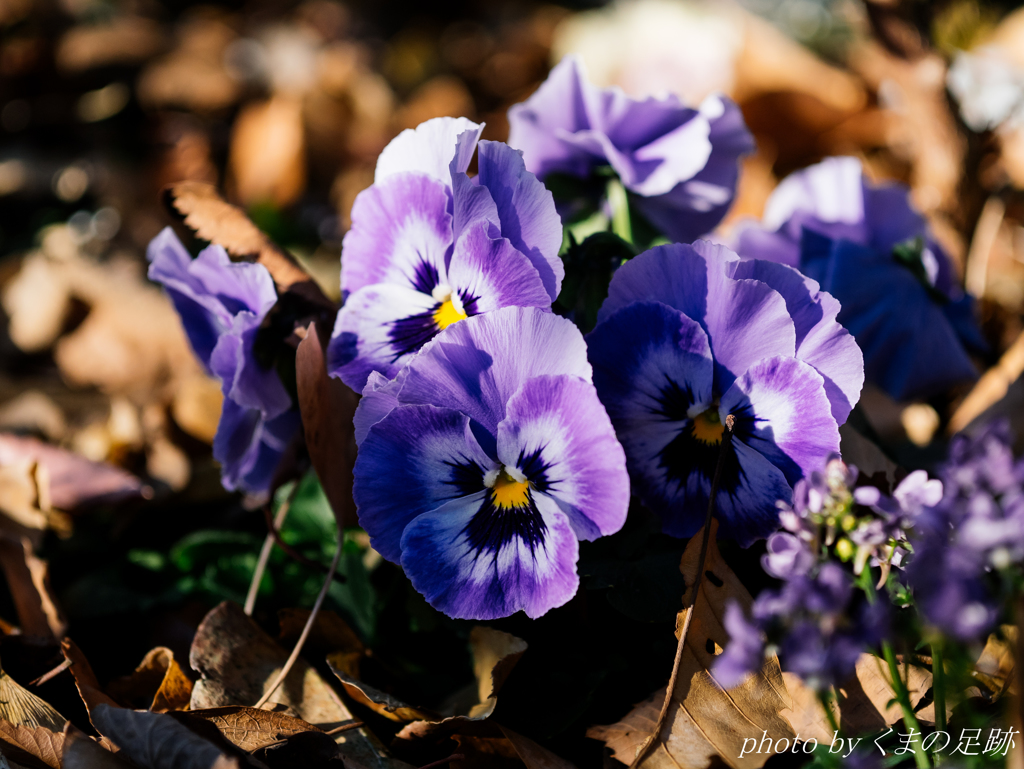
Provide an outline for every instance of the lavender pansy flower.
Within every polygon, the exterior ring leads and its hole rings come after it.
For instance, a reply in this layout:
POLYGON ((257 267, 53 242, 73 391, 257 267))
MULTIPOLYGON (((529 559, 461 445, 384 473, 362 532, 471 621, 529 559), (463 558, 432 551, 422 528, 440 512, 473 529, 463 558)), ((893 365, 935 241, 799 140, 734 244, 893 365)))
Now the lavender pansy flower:
POLYGON ((510 305, 548 307, 559 293, 564 270, 558 254, 563 233, 552 197, 537 178, 526 170, 520 153, 500 142, 478 141, 482 126, 463 118, 436 118, 403 132, 387 146, 378 159, 374 184, 358 196, 352 210, 352 227, 343 242, 341 285, 345 303, 338 315, 328 354, 329 369, 357 391, 362 389, 372 371, 391 379, 417 350, 441 330, 462 319, 510 305), (465 173, 476 151, 479 173, 472 179, 465 173))
POLYGON ((1024 561, 1024 462, 1013 459, 1011 434, 1006 422, 998 421, 985 426, 974 436, 959 435, 951 445, 949 461, 942 472, 945 488, 942 499, 919 515, 914 532, 914 554, 907 567, 908 582, 913 587, 917 604, 929 622, 946 633, 962 640, 977 640, 990 630, 996 621, 1002 594, 995 573, 1008 570, 1024 561))
POLYGON ((495 619, 521 610, 533 618, 567 602, 577 591, 578 540, 591 540, 617 531, 624 521, 630 495, 625 457, 592 383, 583 338, 572 323, 542 309, 513 307, 470 318, 445 329, 424 346, 395 379, 386 382, 380 374, 370 378, 355 417, 359 451, 354 471, 354 495, 360 520, 377 552, 402 566, 415 588, 437 609, 456 618, 495 619))
POLYGON ((176 307, 192 347, 207 372, 221 380, 224 400, 212 454, 222 465, 222 481, 227 489, 241 488, 251 492, 264 491, 269 487, 277 462, 298 426, 298 417, 291 407, 291 398, 274 370, 263 367, 254 356, 255 337, 263 319, 278 299, 270 273, 259 263, 232 262, 222 247, 211 244, 194 261, 170 228, 165 228, 148 246, 149 278, 162 284, 176 307))
POLYGON ((907 188, 897 184, 874 185, 865 179, 859 160, 851 157, 834 157, 791 175, 778 186, 766 205, 762 227, 752 226, 740 232, 737 251, 744 257, 772 260, 795 267, 818 282, 842 303, 839 320, 853 333, 864 352, 866 377, 897 399, 921 398, 977 376, 966 349, 984 350, 985 343, 974 320, 973 300, 959 288, 950 260, 929 235, 925 219, 911 207, 907 188))
POLYGON ((616 272, 588 343, 595 384, 625 450, 634 489, 647 506, 661 516, 665 533, 689 537, 701 526, 727 415, 735 416, 735 427, 716 504, 722 535, 734 537, 745 546, 778 528, 777 500, 792 498, 791 486, 839 446, 838 425, 843 423, 858 398, 863 379, 862 356, 852 337, 835 320, 839 305, 815 283, 789 267, 768 262, 742 261, 726 248, 700 240, 693 245, 662 245, 633 258, 616 272))
POLYGON ((724 216, 735 194, 739 157, 755 149, 736 103, 721 95, 710 95, 697 110, 683 105, 676 96, 635 100, 617 88, 599 89, 587 81, 580 61, 570 55, 555 67, 544 84, 525 102, 509 110, 509 144, 523 150, 528 170, 543 178, 554 172, 586 178, 599 166, 610 166, 633 196, 631 202, 651 224, 671 239, 688 242, 712 230, 724 216))

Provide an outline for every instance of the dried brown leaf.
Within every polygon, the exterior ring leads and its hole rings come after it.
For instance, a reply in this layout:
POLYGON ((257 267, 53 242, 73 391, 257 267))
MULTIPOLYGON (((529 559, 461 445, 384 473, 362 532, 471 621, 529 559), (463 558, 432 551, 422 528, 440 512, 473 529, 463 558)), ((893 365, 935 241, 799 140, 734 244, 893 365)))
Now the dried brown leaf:
POLYGON ((16 725, 6 720, 0 720, 0 753, 12 760, 29 767, 49 767, 53 769, 60 769, 65 739, 64 734, 43 726, 30 727, 23 725, 16 725))
POLYGON ((103 691, 86 657, 73 641, 66 636, 61 643, 61 649, 64 656, 70 663, 70 668, 80 695, 94 726, 96 725, 92 718, 93 710, 100 705, 107 705, 114 708, 120 707, 112 698, 103 691))
POLYGON ((91 718, 98 731, 116 744, 126 756, 139 766, 148 769, 210 769, 220 767, 237 769, 239 765, 237 759, 225 756, 219 748, 167 715, 132 710, 104 704, 99 704, 91 711, 91 718))
POLYGON ((240 259, 254 259, 265 266, 273 278, 280 292, 292 291, 318 307, 333 307, 316 283, 292 256, 275 244, 251 222, 242 210, 226 202, 212 185, 194 181, 182 181, 165 188, 165 200, 171 212, 183 218, 184 223, 200 238, 222 246, 232 257, 240 259))
POLYGON ((0 668, 0 718, 14 726, 23 726, 32 729, 41 727, 54 732, 61 732, 68 721, 48 703, 25 689, 0 668))
POLYGON ((304 732, 313 732, 322 733, 322 730, 300 719, 276 712, 240 706, 222 707, 189 711, 190 718, 200 718, 214 725, 226 739, 243 750, 251 752, 304 732))
MULTIPOLYGON (((328 610, 321 610, 317 615, 306 643, 306 648, 328 652, 337 652, 361 655, 365 653, 365 646, 348 624, 335 612, 328 610)), ((310 613, 308 609, 287 608, 278 611, 279 629, 279 641, 283 644, 291 644, 298 638, 308 620, 310 613)))
POLYGON ((1014 649, 1018 641, 1019 629, 1012 625, 1002 625, 997 633, 990 634, 975 666, 974 675, 994 693, 1001 693, 1005 690, 1013 691, 1015 680, 1014 672, 1016 667, 1014 649))
POLYGON ((71 728, 66 735, 63 750, 61 769, 131 769, 135 766, 128 761, 81 732, 71 728))
POLYGON ((25 635, 32 636, 53 643, 66 632, 66 623, 50 591, 47 564, 33 554, 31 543, 27 537, 16 538, 6 535, 0 535, 0 564, 16 607, 22 631, 25 635))
POLYGON ((390 695, 366 684, 348 675, 341 667, 340 663, 344 662, 343 655, 332 654, 327 657, 328 663, 349 696, 357 702, 390 720, 402 723, 424 720, 429 721, 441 720, 440 716, 429 711, 410 706, 390 695))
POLYGON ((618 760, 631 765, 649 740, 655 740, 638 765, 647 769, 658 769, 662 767, 702 769, 718 758, 734 769, 755 769, 763 765, 769 756, 749 753, 741 759, 744 738, 764 733, 775 741, 796 736, 780 711, 791 704, 777 659, 770 657, 760 671, 728 691, 722 689, 710 672, 715 656, 729 641, 722 622, 727 603, 734 600, 747 612, 753 599, 720 555, 714 536, 718 521, 714 521, 703 574, 697 574, 701 540, 700 532, 689 541, 680 566, 688 587, 683 603, 696 584, 698 591, 694 605, 677 616, 677 637, 685 622, 687 612, 692 612, 676 683, 665 719, 658 734, 654 735, 664 699, 660 691, 634 709, 618 724, 590 728, 587 736, 604 741, 618 760))
MULTIPOLYGON (((281 669, 288 656, 287 652, 265 633, 234 603, 224 602, 209 612, 197 630, 190 653, 190 665, 202 676, 193 689, 191 705, 193 710, 256 703, 281 669)), ((287 677, 267 703, 268 707, 275 704, 289 708, 300 718, 326 731, 353 720, 353 716, 337 695, 303 659, 299 658, 287 677)), ((399 769, 407 765, 392 758, 367 729, 340 732, 336 737, 344 756, 368 769, 399 769)))
POLYGON ((357 525, 357 518, 352 493, 352 469, 355 458, 355 447, 352 420, 358 400, 356 394, 337 378, 328 376, 324 342, 317 330, 317 323, 309 326, 296 354, 296 376, 298 397, 307 447, 314 467, 340 527, 357 525))
POLYGON ((131 675, 112 681, 106 690, 113 698, 134 708, 144 708, 154 712, 162 712, 187 709, 191 700, 192 683, 175 659, 172 651, 165 647, 156 647, 146 654, 143 660, 131 675))
POLYGON ((229 153, 229 168, 236 198, 246 205, 269 202, 280 208, 292 204, 304 190, 306 182, 305 142, 301 100, 295 96, 279 94, 262 103, 252 103, 245 106, 234 122, 229 153))

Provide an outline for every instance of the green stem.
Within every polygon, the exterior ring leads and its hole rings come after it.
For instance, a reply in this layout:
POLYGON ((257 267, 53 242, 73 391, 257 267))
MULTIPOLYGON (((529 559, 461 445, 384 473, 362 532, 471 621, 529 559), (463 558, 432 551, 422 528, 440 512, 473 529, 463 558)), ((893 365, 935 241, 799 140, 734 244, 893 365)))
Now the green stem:
POLYGON ((628 197, 625 187, 617 177, 613 177, 607 182, 606 193, 607 199, 612 212, 612 231, 625 241, 632 243, 632 233, 628 197))
POLYGON ((945 688, 946 684, 944 665, 943 649, 941 639, 937 639, 931 644, 932 651, 933 692, 935 715, 935 731, 944 731, 946 726, 945 688))
MULTIPOLYGON (((881 644, 884 658, 889 668, 891 683, 896 699, 901 708, 904 723, 911 734, 916 733, 919 737, 918 741, 913 742, 915 763, 919 769, 930 769, 931 763, 928 756, 921 746, 920 737, 923 736, 911 703, 907 687, 899 673, 899 668, 894 651, 888 640, 883 640, 881 644)), ((870 566, 866 565, 859 578, 859 585, 863 590, 870 605, 874 604, 878 599, 870 566)))

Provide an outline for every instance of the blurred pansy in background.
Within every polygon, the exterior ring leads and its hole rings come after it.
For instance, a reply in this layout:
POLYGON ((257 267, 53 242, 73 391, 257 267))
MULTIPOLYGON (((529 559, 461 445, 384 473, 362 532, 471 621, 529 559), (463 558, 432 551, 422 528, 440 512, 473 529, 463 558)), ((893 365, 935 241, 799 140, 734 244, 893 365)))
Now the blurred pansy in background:
POLYGON ((695 534, 704 519, 712 478, 719 460, 726 416, 735 416, 734 436, 724 463, 716 507, 722 536, 735 538, 745 547, 778 527, 777 501, 791 499, 791 486, 839 446, 839 429, 858 399, 863 382, 863 359, 855 341, 836 320, 839 303, 794 269, 770 262, 742 261, 725 247, 698 240, 693 246, 678 244, 656 247, 627 262, 614 275, 595 330, 587 337, 595 384, 625 450, 635 493, 662 518, 664 532, 681 538, 695 534))
MULTIPOLYGON (((735 195, 740 157, 754 150, 753 140, 746 128, 738 106, 726 97, 712 93, 696 109, 684 105, 675 95, 634 100, 617 87, 599 89, 588 81, 579 58, 568 56, 559 63, 534 95, 509 110, 509 145, 521 150, 528 169, 550 183, 554 175, 570 179, 617 178, 628 192, 628 203, 654 228, 672 240, 688 242, 711 231, 724 216, 735 195)), ((574 210, 563 205, 563 217, 572 218, 574 210)), ((553 184, 558 199, 563 185, 553 184)))
POLYGON ((841 302, 838 320, 853 333, 864 354, 866 379, 899 400, 927 397, 956 384, 972 381, 978 375, 967 351, 983 351, 986 345, 975 320, 974 300, 961 289, 951 261, 931 237, 925 219, 911 206, 908 188, 897 184, 874 185, 864 177, 860 161, 851 157, 835 157, 788 176, 769 197, 761 226, 747 226, 738 235, 737 250, 742 257, 775 261, 798 268, 841 302))
POLYGON ((466 119, 436 118, 403 132, 388 145, 378 158, 374 184, 358 196, 352 211, 353 226, 343 240, 341 286, 345 302, 337 318, 329 352, 329 368, 355 390, 361 390, 372 371, 392 378, 416 351, 441 330, 462 319, 510 305, 548 307, 558 295, 564 270, 558 255, 563 233, 551 194, 525 167, 520 153, 499 142, 478 141, 483 127, 466 119), (465 172, 477 152, 478 174, 471 179, 465 172))
POLYGON ((592 383, 583 337, 570 322, 542 309, 511 307, 468 319, 442 330, 390 383, 375 373, 355 416, 359 451, 354 471, 354 492, 360 523, 369 533, 373 547, 390 561, 400 563, 411 581, 433 607, 455 618, 494 619, 522 611, 535 618, 568 601, 577 591, 578 540, 591 540, 620 530, 630 501, 624 454, 592 383))
POLYGON ((256 335, 264 319, 277 300, 274 282, 265 267, 257 263, 232 262, 223 248, 212 244, 193 259, 170 228, 165 228, 148 246, 149 278, 163 285, 178 312, 194 352, 209 373, 220 379, 224 400, 212 452, 222 467, 222 482, 226 488, 258 492, 268 490, 280 457, 299 427, 298 413, 292 409, 291 398, 274 369, 265 367, 255 356, 256 335))

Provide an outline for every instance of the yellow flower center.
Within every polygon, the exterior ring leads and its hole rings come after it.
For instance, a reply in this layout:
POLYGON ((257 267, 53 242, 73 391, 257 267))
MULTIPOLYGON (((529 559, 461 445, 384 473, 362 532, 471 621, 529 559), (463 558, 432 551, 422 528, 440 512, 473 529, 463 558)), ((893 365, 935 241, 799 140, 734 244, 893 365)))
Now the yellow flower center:
POLYGON ((494 505, 501 508, 525 507, 528 503, 529 481, 525 480, 519 481, 509 475, 507 471, 503 469, 496 478, 491 492, 494 505))
POLYGON ((468 317, 466 313, 459 307, 456 307, 451 299, 447 299, 441 303, 440 307, 433 313, 434 320, 438 326, 442 330, 455 323, 468 317))
POLYGON ((720 419, 717 408, 710 408, 699 414, 693 418, 692 431, 695 438, 707 444, 716 444, 720 443, 724 430, 724 426, 720 419))

